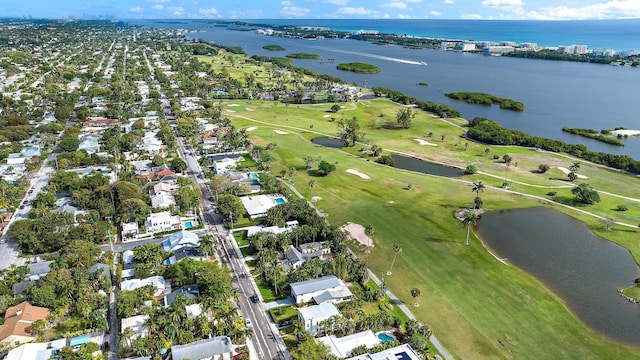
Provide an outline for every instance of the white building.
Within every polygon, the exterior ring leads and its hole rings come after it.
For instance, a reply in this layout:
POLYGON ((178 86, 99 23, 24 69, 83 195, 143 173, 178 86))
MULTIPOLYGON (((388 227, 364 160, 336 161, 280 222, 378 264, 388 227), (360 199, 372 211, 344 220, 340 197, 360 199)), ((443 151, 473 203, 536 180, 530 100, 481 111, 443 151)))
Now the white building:
POLYGON ((166 284, 165 279, 161 276, 154 276, 149 278, 141 279, 136 279, 126 280, 121 282, 120 287, 122 291, 130 291, 150 285, 154 286, 156 289, 154 296, 158 297, 165 294, 170 292, 170 286, 166 284))
POLYGON ((153 233, 158 232, 169 231, 183 228, 179 215, 172 216, 169 211, 162 211, 164 212, 154 213, 150 214, 145 222, 146 227, 148 232, 153 233))
POLYGON ((267 215, 267 211, 271 208, 277 205, 286 203, 287 202, 285 197, 281 195, 277 194, 271 194, 269 195, 245 196, 240 198, 241 201, 246 210, 248 215, 252 218, 263 217, 267 215))
POLYGON ((418 353, 408 344, 404 344, 399 346, 389 349, 373 354, 366 354, 350 358, 347 360, 387 360, 391 359, 408 360, 418 360, 422 359, 418 353))
POLYGON ((166 193, 161 193, 159 194, 151 197, 151 204, 152 208, 168 208, 171 206, 175 206, 176 202, 174 196, 166 193))
POLYGON ((483 49, 483 54, 486 55, 500 55, 514 51, 514 47, 512 46, 488 46, 483 49))
POLYGON ((214 172, 218 175, 223 175, 231 171, 236 169, 237 163, 245 160, 241 157, 231 158, 225 157, 225 158, 213 161, 213 166, 214 172))
POLYGON ((129 237, 133 237, 137 235, 139 231, 139 228, 137 222, 133 222, 121 223, 122 228, 122 232, 121 234, 123 241, 129 237))
POLYGON ((199 236, 191 231, 183 230, 173 234, 165 240, 162 244, 165 251, 175 251, 180 249, 184 247, 199 247, 199 236))
POLYGON ((331 353, 339 358, 345 358, 349 356, 354 348, 365 345, 367 349, 369 349, 381 343, 380 339, 370 330, 361 332, 339 338, 334 335, 322 337, 316 340, 323 344, 329 349, 331 353))
POLYGON ((562 54, 575 55, 579 55, 588 53, 588 49, 587 45, 562 45, 560 46, 559 46, 557 51, 562 54))
POLYGON ((318 333, 319 329, 319 323, 332 317, 333 316, 341 316, 341 313, 333 303, 327 303, 319 305, 311 306, 299 309, 298 313, 298 317, 299 321, 303 324, 304 328, 310 332, 314 336, 318 333))
POLYGON ((612 49, 597 49, 592 51, 595 56, 612 57, 615 55, 615 51, 612 49))
POLYGON ((476 49, 476 44, 474 43, 462 43, 461 45, 461 49, 463 52, 470 51, 475 51, 476 49))
POLYGON ((124 333, 127 328, 133 329, 134 334, 129 340, 133 340, 139 337, 146 337, 148 334, 148 328, 144 326, 145 321, 149 320, 149 315, 139 315, 121 319, 121 333, 124 333))
POLYGON ((296 304, 307 303, 314 301, 319 304, 327 302, 334 303, 351 300, 355 298, 344 282, 333 275, 330 275, 314 279, 293 283, 290 285, 291 289, 291 295, 296 304))

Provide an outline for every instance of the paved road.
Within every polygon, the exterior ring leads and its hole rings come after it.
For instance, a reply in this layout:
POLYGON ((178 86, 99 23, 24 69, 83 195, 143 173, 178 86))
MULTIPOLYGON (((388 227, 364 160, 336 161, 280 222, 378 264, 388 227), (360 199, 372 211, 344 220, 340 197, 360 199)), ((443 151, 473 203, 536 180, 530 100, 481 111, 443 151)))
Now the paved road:
MULTIPOLYGON (((212 211, 203 211, 204 226, 217 236, 218 242, 222 247, 220 257, 222 263, 231 269, 233 286, 239 295, 238 306, 241 314, 252 323, 253 336, 249 340, 253 345, 248 347, 251 351, 251 358, 263 360, 280 359, 289 360, 291 357, 275 325, 271 320, 266 308, 262 302, 255 304, 249 299, 251 295, 259 293, 257 288, 249 273, 241 253, 229 231, 224 226, 224 221, 221 216, 212 211)), ((180 156, 187 164, 187 170, 195 179, 202 192, 202 200, 201 205, 203 209, 213 209, 216 205, 208 199, 213 199, 213 195, 207 184, 206 179, 196 159, 193 155, 193 150, 186 150, 184 138, 178 138, 178 152, 180 156)), ((161 91, 163 105, 166 117, 170 124, 174 124, 175 119, 170 110, 169 102, 161 91)))
MULTIPOLYGON (((0 269, 8 269, 12 264, 23 265, 32 258, 19 257, 20 253, 17 241, 7 236, 6 232, 10 225, 16 220, 27 219, 29 211, 31 210, 30 201, 34 199, 44 186, 48 184, 49 179, 55 170, 54 166, 57 156, 60 152, 59 143, 60 137, 51 153, 38 172, 32 175, 29 187, 26 194, 21 203, 22 208, 18 208, 14 213, 7 226, 3 229, 0 242, 0 269)), ((65 130, 75 124, 75 117, 72 116, 66 125, 65 130)))

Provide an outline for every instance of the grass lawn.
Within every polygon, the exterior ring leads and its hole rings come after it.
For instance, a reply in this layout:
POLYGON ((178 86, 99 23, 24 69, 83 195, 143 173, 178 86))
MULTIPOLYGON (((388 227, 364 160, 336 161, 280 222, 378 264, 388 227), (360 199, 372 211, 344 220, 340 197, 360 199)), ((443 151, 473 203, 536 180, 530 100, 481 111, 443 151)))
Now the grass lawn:
MULTIPOLYGON (((293 133, 286 135, 275 134, 271 126, 262 126, 251 132, 253 142, 261 146, 273 142, 278 145, 271 153, 276 158, 271 169, 274 173, 295 165, 298 169, 293 182, 307 199, 312 192, 321 199, 315 204, 328 215, 328 221, 337 226, 349 221, 375 227, 374 248, 369 258, 369 266, 377 275, 386 272, 390 264, 393 244, 399 244, 403 249, 395 264, 392 275, 385 278, 390 289, 406 304, 415 303, 409 292, 414 287, 421 289, 420 306, 410 308, 419 320, 425 319, 434 332, 455 357, 474 359, 598 359, 602 358, 627 359, 639 357, 640 351, 615 344, 595 334, 572 316, 560 302, 533 278, 517 268, 505 265, 490 255, 476 238, 472 237, 471 246, 464 246, 465 227, 453 217, 454 210, 472 205, 474 195, 466 179, 446 179, 401 171, 366 161, 340 150, 317 147, 293 133), (338 162, 337 171, 326 177, 314 177, 304 170, 303 156, 319 156, 332 163, 338 162), (346 169, 355 169, 370 176, 369 181, 348 173, 346 169), (312 190, 306 184, 312 179, 317 182, 312 190), (406 190, 408 184, 413 184, 413 190, 406 190)), ((482 195, 487 210, 553 205, 544 201, 488 188, 482 195)), ((637 232, 614 231, 607 232, 607 237, 626 245, 637 244, 637 232)), ((562 209, 595 229, 603 227, 590 217, 562 209)), ((445 140, 444 147, 454 146, 445 140)), ((440 126, 441 120, 430 120, 440 126)), ((246 125, 250 122, 239 121, 239 125, 246 125)), ((630 193, 637 190, 620 189, 630 193)), ((467 179, 476 181, 475 175, 467 179)))
MULTIPOLYGON (((264 302, 269 302, 277 300, 286 298, 287 294, 281 291, 279 295, 275 294, 273 286, 270 282, 265 282, 263 278, 253 269, 252 273, 257 286, 262 297, 264 302)), ((281 290, 286 284, 283 279, 278 282, 281 290)))
POLYGON ((247 231, 235 231, 234 230, 233 235, 239 247, 244 247, 249 245, 249 243, 247 235, 247 231))
POLYGON ((623 294, 628 297, 635 300, 636 301, 640 302, 640 285, 636 285, 625 289, 623 290, 623 294))
POLYGON ((298 311, 290 305, 277 307, 269 309, 269 312, 274 322, 277 324, 283 321, 289 320, 296 319, 298 315, 298 311))

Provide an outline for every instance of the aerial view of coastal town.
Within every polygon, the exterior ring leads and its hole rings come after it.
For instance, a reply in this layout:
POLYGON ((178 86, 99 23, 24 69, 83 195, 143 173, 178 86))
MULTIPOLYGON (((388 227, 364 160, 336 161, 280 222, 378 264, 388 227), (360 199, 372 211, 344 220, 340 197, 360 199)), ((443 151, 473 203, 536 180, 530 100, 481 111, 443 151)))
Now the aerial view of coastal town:
POLYGON ((0 8, 0 360, 277 360, 640 359, 640 2, 636 0, 300 0, 266 1, 198 0, 25 1, 3 0, 0 8))

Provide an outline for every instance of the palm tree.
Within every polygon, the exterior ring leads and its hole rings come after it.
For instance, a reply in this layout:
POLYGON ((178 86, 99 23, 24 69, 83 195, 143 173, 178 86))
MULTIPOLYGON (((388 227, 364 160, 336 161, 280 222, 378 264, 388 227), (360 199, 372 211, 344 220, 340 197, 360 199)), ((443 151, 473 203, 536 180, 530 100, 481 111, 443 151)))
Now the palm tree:
POLYGON ((311 190, 310 191, 310 197, 313 199, 312 193, 313 189, 316 184, 315 180, 311 180, 308 182, 308 186, 309 186, 311 190))
POLYGON ((473 182, 472 191, 472 192, 476 192, 476 196, 479 197, 479 192, 483 192, 486 187, 481 181, 477 182, 473 182))
POLYGON ((208 260, 209 258, 209 254, 214 252, 215 248, 214 247, 214 241, 212 236, 208 235, 201 237, 199 243, 200 250, 204 253, 207 258, 208 260))
POLYGON ((570 171, 575 173, 576 172, 581 168, 581 166, 579 162, 575 162, 570 166, 568 168, 570 171))
POLYGON ((394 244, 393 248, 394 254, 394 256, 389 270, 387 273, 387 275, 391 275, 392 273, 392 269, 394 265, 398 253, 402 251, 402 247, 398 244, 394 244))
POLYGON ((411 290, 411 294, 413 298, 414 296, 415 301, 414 305, 417 307, 418 305, 419 307, 418 298, 421 294, 420 290, 417 288, 412 288, 411 290))
POLYGON ((369 242, 365 251, 366 255, 366 265, 368 269, 368 259, 370 251, 371 244, 370 243, 371 239, 370 239, 373 234, 375 231, 374 227, 372 225, 368 225, 365 229, 365 233, 369 238, 369 242))
POLYGON ((465 217, 463 220, 463 224, 467 226, 467 233, 466 238, 465 245, 469 245, 469 238, 470 228, 471 226, 476 224, 478 219, 478 218, 477 214, 473 211, 468 211, 465 213, 465 217))
POLYGON ((510 186, 512 185, 513 177, 515 173, 516 169, 518 166, 518 162, 515 162, 514 165, 514 169, 513 169, 511 178, 510 182, 510 186))

